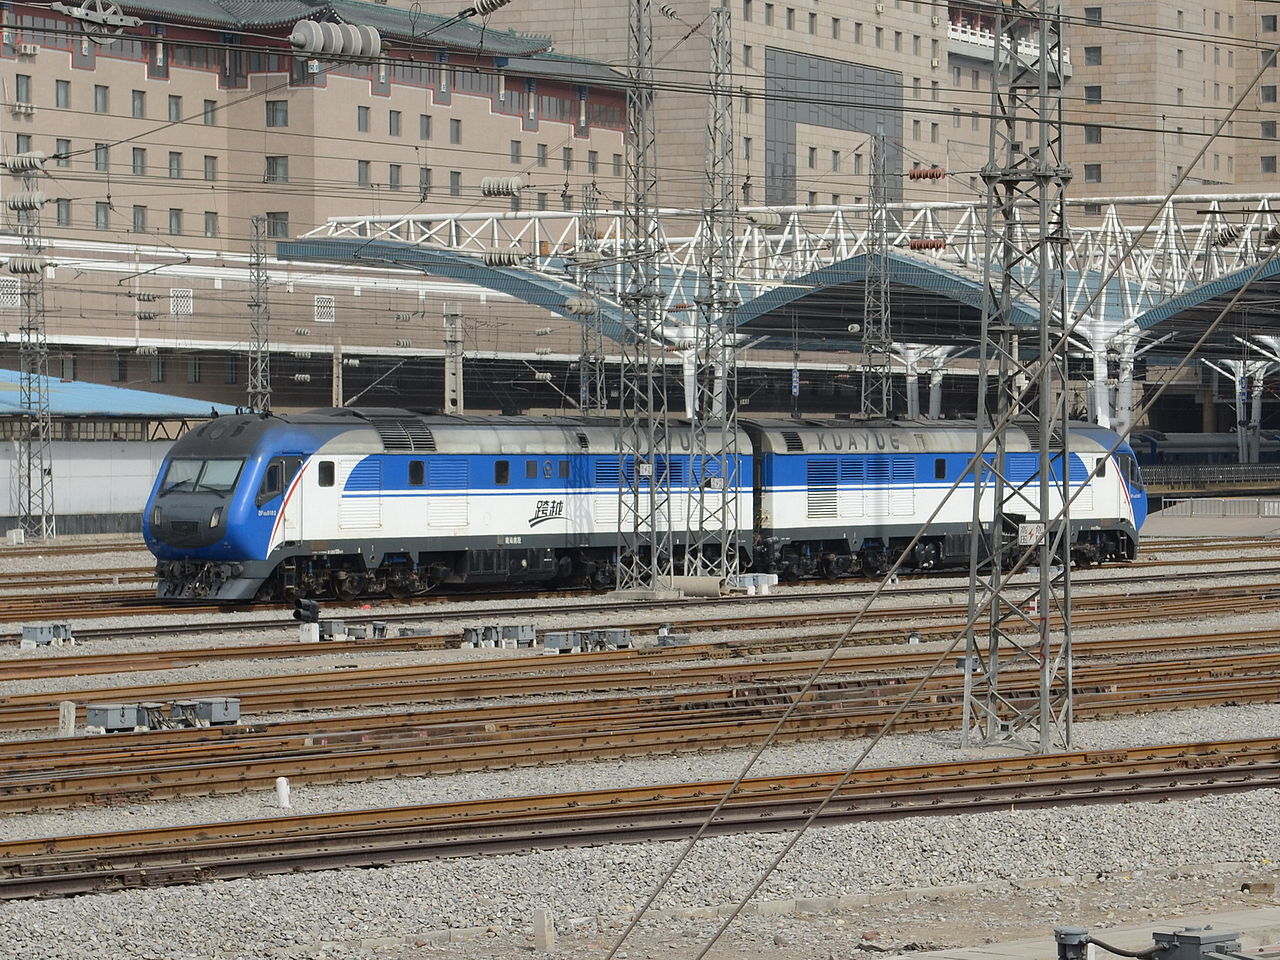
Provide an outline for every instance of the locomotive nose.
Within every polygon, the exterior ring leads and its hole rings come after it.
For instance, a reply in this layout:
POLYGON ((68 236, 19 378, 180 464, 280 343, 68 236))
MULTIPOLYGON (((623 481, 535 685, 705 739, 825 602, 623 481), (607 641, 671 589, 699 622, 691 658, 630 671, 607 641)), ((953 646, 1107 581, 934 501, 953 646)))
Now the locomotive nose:
POLYGON ((164 503, 153 508, 150 525, 153 538, 161 543, 176 547, 198 547, 212 545, 222 538, 225 532, 223 504, 216 502, 210 503, 208 498, 191 498, 184 501, 169 497, 164 503))

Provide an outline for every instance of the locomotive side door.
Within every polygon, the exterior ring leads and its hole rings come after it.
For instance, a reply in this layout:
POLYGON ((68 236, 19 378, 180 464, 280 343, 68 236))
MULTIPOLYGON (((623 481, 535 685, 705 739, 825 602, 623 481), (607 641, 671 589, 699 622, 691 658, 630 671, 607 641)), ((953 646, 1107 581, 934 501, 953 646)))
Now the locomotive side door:
POLYGON ((301 483, 297 481, 303 458, 299 456, 277 456, 268 461, 255 502, 260 515, 277 516, 281 538, 286 541, 294 541, 300 538, 302 499, 301 483))

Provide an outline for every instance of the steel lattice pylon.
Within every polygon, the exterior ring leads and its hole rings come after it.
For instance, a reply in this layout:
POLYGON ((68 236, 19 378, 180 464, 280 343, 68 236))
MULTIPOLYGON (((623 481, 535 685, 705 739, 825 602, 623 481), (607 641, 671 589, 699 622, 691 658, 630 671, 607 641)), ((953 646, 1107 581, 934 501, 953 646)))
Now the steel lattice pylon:
POLYGON ((1062 60, 1060 3, 1002 0, 996 15, 996 51, 989 161, 982 174, 987 187, 985 297, 978 383, 977 442, 988 450, 974 471, 975 486, 964 704, 964 737, 982 742, 1014 741, 1043 750, 1071 745, 1072 697, 1069 488, 1063 327, 1066 310, 1064 259, 1066 241, 1065 192, 1070 176, 1062 158, 1062 60), (1011 313, 1017 301, 1039 305, 1040 316, 1034 362, 1023 361, 1011 313), (1013 688, 1011 670, 1038 670, 1038 693, 1013 688), (1039 573, 1031 584, 1023 572, 1028 553, 1039 573), (1031 33, 1033 52, 1019 40, 1031 33), (1021 219, 1039 221, 1029 232, 1021 219))
POLYGON ((689 533, 685 572, 690 575, 732 576, 739 571, 738 507, 741 476, 737 435, 735 321, 737 301, 733 274, 735 205, 731 17, 727 7, 711 10, 712 89, 708 104, 707 200, 703 215, 701 259, 703 273, 696 298, 698 314, 694 343, 694 397, 691 405, 692 433, 689 533))
POLYGON ((250 410, 261 413, 271 412, 271 387, 269 341, 269 314, 267 302, 267 278, 265 264, 265 217, 255 216, 251 219, 252 235, 250 254, 250 276, 253 287, 252 299, 249 303, 251 314, 249 372, 247 385, 248 405, 250 410))
POLYGON ((19 521, 25 536, 37 539, 51 538, 56 535, 51 444, 52 419, 48 389, 49 367, 45 320, 44 280, 46 265, 40 213, 45 198, 37 189, 44 162, 43 155, 24 153, 8 159, 6 165, 10 173, 21 178, 20 191, 9 196, 6 205, 16 216, 16 228, 22 243, 23 255, 9 259, 9 271, 18 276, 22 314, 20 333, 20 401, 22 416, 17 444, 16 480, 19 521))
POLYGON ((652 6, 650 0, 629 0, 626 171, 627 202, 624 219, 625 286, 621 295, 627 326, 620 343, 619 528, 616 584, 619 590, 649 592, 669 589, 674 575, 672 498, 666 372, 661 356, 662 308, 658 268, 657 163, 653 107, 652 6))
POLYGON ((887 150, 882 124, 871 140, 870 161, 869 220, 865 261, 866 265, 862 341, 863 350, 861 413, 866 418, 885 418, 891 411, 891 381, 892 335, 890 327, 889 233, 887 150))
POLYGON ((605 347, 601 313, 594 303, 595 275, 601 260, 596 222, 599 194, 598 184, 593 179, 583 190, 582 218, 578 248, 574 261, 575 278, 586 299, 583 308, 586 312, 581 323, 581 341, 579 359, 579 407, 582 415, 605 414, 608 400, 604 366, 605 347))

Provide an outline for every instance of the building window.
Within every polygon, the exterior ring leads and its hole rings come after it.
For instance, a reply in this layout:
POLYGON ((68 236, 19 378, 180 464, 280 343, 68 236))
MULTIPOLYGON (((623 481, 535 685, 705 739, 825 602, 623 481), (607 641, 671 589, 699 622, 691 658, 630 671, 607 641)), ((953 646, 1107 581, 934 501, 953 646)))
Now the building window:
POLYGON ((170 122, 181 122, 183 118, 182 97, 175 95, 168 95, 168 118, 170 122))
POLYGON ((182 153, 178 152, 170 152, 168 155, 168 177, 174 179, 182 179, 182 153))
POLYGON ((217 157, 214 155, 205 155, 203 159, 203 168, 204 180, 209 181, 213 181, 217 180, 217 157))
POLYGON ((599 152, 594 150, 588 150, 587 165, 588 173, 593 174, 598 173, 599 163, 599 152))
POLYGON ((370 161, 364 160, 357 160, 357 184, 361 187, 367 187, 371 186, 371 165, 370 161))
POLYGON ((146 150, 135 146, 132 150, 132 173, 136 176, 146 176, 146 150))
POLYGON ((462 189, 462 175, 460 171, 450 171, 449 178, 449 192, 451 196, 457 196, 461 195, 462 189))
POLYGON ((612 168, 613 176, 620 177, 623 175, 623 155, 616 153, 612 155, 612 168))
POLYGON ((224 382, 230 384, 234 384, 238 382, 238 358, 233 354, 228 354, 224 362, 224 382))
POLYGON ((55 80, 55 107, 66 109, 70 107, 70 81, 64 80, 55 80))
POLYGON ((114 382, 121 382, 125 380, 127 376, 127 359, 126 355, 120 352, 115 352, 112 357, 112 365, 111 380, 114 382))
POLYGON ((1102 46, 1087 46, 1084 48, 1085 64, 1090 66, 1102 64, 1102 46))
POLYGON ((1184 105, 1185 93, 1183 88, 1176 88, 1175 97, 1176 105, 1184 105))
POLYGON ((205 211, 203 221, 203 233, 205 237, 213 238, 219 236, 218 221, 218 214, 213 211, 205 211))
POLYGON ((883 48, 884 32, 883 28, 879 27, 876 27, 874 33, 874 46, 877 48, 883 48))
POLYGON ((141 233, 146 231, 147 207, 140 205, 134 205, 132 208, 132 231, 136 233, 141 233))
POLYGON ((367 106, 357 106, 357 132, 369 132, 370 108, 367 106))
POLYGON ((788 30, 795 30, 795 12, 794 8, 786 8, 785 27, 788 30))
POLYGON ((71 225, 71 200, 64 198, 60 198, 55 201, 56 221, 57 226, 63 227, 67 227, 71 225))
POLYGON ((1274 14, 1270 15, 1261 15, 1261 32, 1277 32, 1277 15, 1274 14))
POLYGON ((389 136, 397 137, 401 136, 402 116, 401 111, 395 110, 390 110, 388 116, 388 130, 389 136))
POLYGON ((287 100, 268 100, 265 105, 267 127, 287 127, 289 124, 287 100))
POLYGON ((922 128, 920 120, 912 120, 912 139, 917 141, 921 139, 921 132, 922 128))
POLYGON ((289 158, 285 156, 267 156, 265 160, 265 183, 284 183, 289 181, 289 158))
POLYGON ((1095 163, 1090 164, 1084 164, 1084 180, 1088 183, 1098 183, 1102 181, 1101 164, 1095 163))
POLYGON ((764 6, 764 23, 767 27, 773 25, 774 19, 774 4, 770 3, 766 3, 764 6))
POLYGON ((150 358, 149 365, 149 378, 151 382, 159 383, 165 381, 165 356, 159 354, 150 358))
POLYGON ((131 115, 135 118, 146 118, 146 92, 138 89, 131 91, 131 115))
POLYGON ((544 167, 547 165, 547 145, 542 143, 537 143, 535 153, 535 161, 537 166, 544 167))
POLYGON ((569 211, 573 210, 574 206, 573 193, 566 191, 561 193, 562 203, 562 210, 569 211))
POLYGON ((171 208, 168 212, 168 216, 169 234, 177 236, 183 234, 183 212, 181 209, 171 208))
POLYGON ((894 31, 893 38, 893 50, 899 53, 903 51, 903 35, 901 31, 894 31))
POLYGON ((105 202, 99 201, 95 203, 95 228, 101 230, 105 230, 109 228, 109 205, 105 202))
POLYGON ((1176 66, 1179 68, 1183 68, 1185 63, 1185 51, 1182 49, 1176 49, 1176 66))
POLYGON ((831 20, 831 35, 832 39, 839 40, 840 36, 841 21, 840 18, 833 17, 831 20))
POLYGON ((1102 7, 1084 7, 1084 20, 1087 25, 1100 25, 1102 21, 1102 7))
POLYGON ((1261 102, 1268 103, 1277 103, 1277 85, 1264 85, 1260 87, 1260 96, 1261 102))
POLYGON ((205 99, 203 103, 202 115, 204 124, 213 126, 216 122, 217 101, 205 99))
POLYGON ((198 354, 190 354, 188 357, 187 370, 187 378, 189 383, 199 383, 201 380, 201 356, 198 354))
POLYGON ((106 114, 109 110, 109 88, 104 85, 94 85, 94 113, 106 114))
POLYGON ((522 142, 517 140, 511 140, 509 143, 509 155, 511 163, 518 164, 522 162, 522 142))
POLYGON ((808 13, 808 33, 811 35, 816 35, 817 31, 817 13, 808 13))
POLYGON ((388 187, 392 190, 400 190, 402 185, 402 166, 399 164, 390 164, 388 168, 388 187))
POLYGON ((419 188, 421 197, 426 198, 430 192, 431 186, 431 168, 425 167, 419 167, 419 188))
POLYGON ((1090 125, 1086 124, 1083 129, 1084 133, 1084 144, 1098 144, 1102 143, 1102 128, 1098 125, 1090 125))
POLYGON ((744 160, 749 161, 752 159, 752 138, 748 137, 743 137, 743 151, 742 155, 744 160))
POLYGON ((269 238, 287 238, 289 234, 289 217, 287 212, 267 212, 265 216, 266 220, 266 233, 269 238))
POLYGON ((749 45, 743 45, 743 67, 749 69, 753 67, 752 47, 749 45))
POLYGON ((1272 68, 1276 66, 1277 62, 1277 51, 1273 49, 1271 50, 1264 50, 1260 51, 1260 65, 1264 68, 1272 68))
POLYGON ((1272 155, 1260 156, 1260 169, 1263 174, 1275 174, 1277 171, 1277 163, 1276 156, 1272 155))
POLYGON ((1277 131, 1277 125, 1276 121, 1264 121, 1260 123, 1260 136, 1265 139, 1276 139, 1277 131))
POLYGON ((565 172, 572 170, 573 156, 573 149, 570 147, 564 147, 562 150, 562 168, 565 172))
POLYGON ((939 143, 940 133, 940 125, 935 122, 930 124, 930 142, 935 144, 939 143))
POLYGON ((31 152, 32 148, 32 142, 31 135, 27 134, 16 134, 15 152, 21 154, 31 152))
POLYGON ((94 165, 95 171, 102 172, 106 172, 109 168, 109 149, 107 144, 103 143, 96 143, 94 147, 94 165))
POLYGON ((424 140, 431 140, 432 124, 432 119, 430 115, 422 114, 419 118, 419 139, 424 140))
POLYGON ((451 118, 449 125, 449 142, 452 144, 460 144, 462 140, 462 120, 457 118, 451 118))
POLYGON ((859 45, 863 43, 863 24, 859 22, 855 22, 854 27, 854 42, 859 45))
POLYGON ((750 22, 752 11, 752 0, 743 0, 742 5, 742 20, 745 22, 750 22))
POLYGON ((817 147, 809 147, 807 151, 807 167, 810 169, 816 169, 817 165, 817 147))
POLYGON ((542 192, 536 193, 536 209, 540 211, 545 211, 547 208, 548 195, 542 192))
POLYGON ((1084 88, 1084 102, 1090 104, 1100 104, 1102 101, 1102 87, 1099 85, 1086 85, 1084 88))

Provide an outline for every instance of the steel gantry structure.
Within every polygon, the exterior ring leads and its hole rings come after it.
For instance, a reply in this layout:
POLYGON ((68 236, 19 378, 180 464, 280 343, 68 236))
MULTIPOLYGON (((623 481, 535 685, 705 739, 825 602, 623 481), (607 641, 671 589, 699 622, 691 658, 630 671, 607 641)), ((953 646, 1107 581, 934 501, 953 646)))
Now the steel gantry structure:
POLYGON ((989 159, 981 174, 987 187, 984 304, 978 359, 977 454, 973 463, 973 504, 963 714, 965 743, 1015 742, 1044 751, 1072 746, 1072 687, 1070 511, 1071 489, 1067 421, 1065 244, 1067 238, 1065 192, 1071 176, 1062 155, 1062 60, 1060 3, 1002 0, 995 13, 996 46, 989 159), (1014 670, 1039 672, 1039 690, 1036 698, 1011 695, 1004 677, 1014 670), (1038 307, 1035 331, 1020 330, 1013 317, 1016 303, 1038 307), (1014 465, 1028 458, 1027 449, 1038 460, 1031 476, 1014 465), (1024 573, 1033 557, 1035 574, 1030 586, 1024 573), (1028 29, 1035 39, 1029 49, 1021 42, 1028 29), (1033 353, 1019 337, 1035 342, 1033 353), (1035 230, 1021 229, 1028 218, 1035 230))
MULTIPOLYGON (((1138 324, 1163 312, 1170 314, 1201 287, 1227 281, 1266 257, 1280 232, 1280 193, 1138 195, 1065 201, 1071 222, 1063 250, 1068 313, 1081 315, 1070 340, 1072 354, 1094 361, 1089 419, 1121 431, 1128 428, 1132 411, 1134 365, 1161 332, 1138 324), (1112 394, 1107 371, 1109 356, 1119 372, 1112 394), (1154 226, 1132 245, 1154 210, 1158 212, 1154 226), (1100 277, 1112 277, 1098 296, 1100 277)), ((618 258, 624 245, 625 219, 621 210, 597 210, 591 239, 583 236, 583 213, 550 211, 338 217, 306 236, 383 241, 483 258, 485 250, 510 248, 522 251, 526 269, 555 276, 590 242, 602 259, 593 295, 604 306, 621 303, 626 273, 618 258)), ((743 303, 738 316, 748 317, 750 301, 781 288, 803 286, 803 278, 867 254, 871 240, 868 205, 741 207, 734 226, 732 275, 743 303)), ((980 291, 982 281, 985 201, 889 203, 885 223, 894 264, 941 270, 980 291), (911 249, 926 240, 937 249, 911 249)), ((690 207, 656 210, 661 304, 669 308, 689 301, 703 270, 703 210, 690 207)), ((1029 204, 1016 204, 1008 211, 1027 238, 1035 237, 1040 225, 1029 204)), ((651 334, 671 346, 679 339, 679 330, 664 323, 651 334)))

